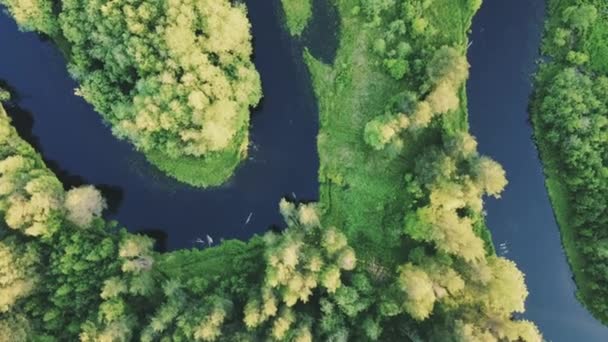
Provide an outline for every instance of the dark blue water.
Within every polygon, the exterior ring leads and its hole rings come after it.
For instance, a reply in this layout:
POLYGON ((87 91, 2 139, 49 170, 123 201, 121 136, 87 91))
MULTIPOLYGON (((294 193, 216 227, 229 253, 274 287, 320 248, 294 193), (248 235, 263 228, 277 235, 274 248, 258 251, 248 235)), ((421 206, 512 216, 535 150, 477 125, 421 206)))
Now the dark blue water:
POLYGON ((300 44, 291 40, 282 29, 278 0, 268 1, 247 0, 254 39, 254 62, 261 75, 264 98, 252 115, 250 158, 238 170, 230 183, 220 188, 209 190, 200 190, 178 183, 160 173, 127 143, 118 140, 111 135, 110 129, 102 124, 100 117, 84 100, 73 95, 77 84, 67 73, 65 62, 60 53, 50 42, 43 42, 36 34, 19 32, 14 22, 4 13, 0 13, 0 77, 17 93, 16 108, 6 108, 17 122, 20 132, 30 140, 65 183, 74 185, 88 183, 98 185, 111 202, 109 218, 117 220, 132 231, 148 231, 167 238, 165 245, 169 250, 194 246, 193 241, 208 234, 217 241, 221 238, 244 238, 266 230, 269 226, 283 224, 278 209, 278 201, 285 196, 295 197, 299 200, 315 200, 318 196, 316 138, 318 127, 318 114, 310 82, 302 61, 300 44), (244 224, 251 213, 249 225, 244 224))
POLYGON ((501 200, 490 200, 487 204, 487 222, 492 231, 495 244, 506 243, 506 248, 498 251, 514 261, 525 274, 529 292, 525 318, 535 321, 548 341, 581 342, 608 341, 608 329, 592 317, 575 298, 575 285, 561 245, 559 232, 544 184, 544 178, 537 151, 532 139, 532 129, 528 121, 528 102, 532 87, 532 76, 536 69, 545 10, 544 0, 485 0, 482 8, 475 18, 471 38, 473 44, 469 50, 469 60, 472 66, 468 87, 471 130, 478 139, 480 152, 491 156, 503 165, 510 182, 501 200))

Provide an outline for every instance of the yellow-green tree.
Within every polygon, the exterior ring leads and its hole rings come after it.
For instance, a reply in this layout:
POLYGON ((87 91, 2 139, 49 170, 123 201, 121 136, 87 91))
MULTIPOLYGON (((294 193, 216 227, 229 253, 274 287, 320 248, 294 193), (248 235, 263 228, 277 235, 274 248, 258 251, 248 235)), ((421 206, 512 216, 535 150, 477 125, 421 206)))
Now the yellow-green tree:
POLYGON ((100 192, 92 186, 83 186, 69 190, 66 194, 64 204, 67 211, 67 219, 79 226, 85 228, 90 225, 94 218, 99 218, 107 205, 100 192))
POLYGON ((38 31, 52 36, 57 34, 59 29, 56 16, 53 13, 53 0, 0 0, 0 4, 6 5, 10 13, 22 29, 29 31, 38 31))
POLYGON ((39 280, 39 272, 35 269, 39 261, 39 256, 37 250, 31 246, 27 246, 17 241, 13 238, 0 240, 0 314, 9 312, 14 305, 21 299, 25 298, 33 292, 39 280))

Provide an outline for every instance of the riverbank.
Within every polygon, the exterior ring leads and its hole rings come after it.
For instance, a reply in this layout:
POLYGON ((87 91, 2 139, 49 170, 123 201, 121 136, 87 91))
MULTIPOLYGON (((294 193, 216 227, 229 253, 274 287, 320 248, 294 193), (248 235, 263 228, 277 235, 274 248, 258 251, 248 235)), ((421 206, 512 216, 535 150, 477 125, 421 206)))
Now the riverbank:
MULTIPOLYGON (((542 160, 545 179, 545 185, 549 196, 556 220, 560 230, 562 244, 575 282, 577 286, 576 298, 589 309, 587 304, 592 297, 591 289, 589 287, 592 281, 588 279, 583 271, 586 265, 586 262, 577 243, 577 237, 575 229, 573 225, 569 223, 572 216, 570 212, 572 209, 570 204, 571 198, 562 176, 560 178, 559 164, 560 156, 549 149, 546 144, 542 143, 542 139, 538 137, 535 141, 542 160)), ((539 137, 543 135, 543 131, 536 119, 532 119, 535 135, 539 137)))
POLYGON ((157 150, 142 152, 148 161, 162 172, 178 181, 192 186, 204 188, 221 186, 232 178, 237 169, 247 158, 250 145, 248 129, 237 133, 237 136, 227 149, 217 152, 209 153, 203 157, 196 157, 184 156, 175 158, 171 157, 160 151, 157 150))
POLYGON ((577 285, 577 298, 604 324, 608 323, 608 302, 597 299, 607 297, 608 277, 604 271, 608 264, 605 254, 606 229, 608 225, 606 203, 608 192, 608 175, 606 171, 608 145, 604 139, 607 134, 608 100, 605 93, 608 73, 608 50, 605 46, 608 35, 608 5, 600 1, 591 0, 582 2, 570 1, 549 1, 548 19, 545 30, 543 53, 549 58, 542 63, 535 81, 535 90, 531 105, 531 116, 535 138, 543 164, 546 180, 546 185, 561 232, 562 242, 577 285))

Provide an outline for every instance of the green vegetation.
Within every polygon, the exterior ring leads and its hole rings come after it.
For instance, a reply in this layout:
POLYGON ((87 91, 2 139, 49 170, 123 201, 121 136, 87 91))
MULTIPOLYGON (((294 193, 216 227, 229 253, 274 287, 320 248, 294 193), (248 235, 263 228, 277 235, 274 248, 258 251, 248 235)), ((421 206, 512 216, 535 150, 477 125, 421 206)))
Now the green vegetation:
MULTIPOLYGON (((416 332, 421 340, 493 340, 497 338, 488 326, 488 317, 511 317, 482 310, 475 313, 466 309, 481 304, 466 302, 471 289, 483 298, 474 274, 482 267, 514 268, 508 261, 496 257, 481 215, 483 194, 498 196, 505 183, 504 171, 494 162, 477 154, 475 140, 467 134, 466 105, 462 84, 468 74, 468 65, 465 60, 466 34, 473 14, 480 5, 478 1, 344 1, 336 1, 341 18, 341 40, 336 59, 332 66, 321 63, 307 52, 305 57, 311 71, 320 109, 321 129, 318 139, 320 160, 321 204, 325 212, 324 219, 331 224, 346 228, 345 233, 358 254, 359 262, 372 276, 374 286, 386 300, 401 304, 397 293, 406 293, 405 306, 394 305, 395 313, 403 312, 417 320, 433 324, 435 335, 424 330, 416 332), (437 285, 444 290, 435 293, 437 285)), ((415 325, 403 322, 401 331, 384 335, 386 340, 415 339, 415 325)), ((524 322, 510 322, 521 325, 529 335, 520 335, 523 340, 539 340, 532 326, 524 322)), ((523 283, 504 279, 511 292, 525 297, 523 283)), ((495 276, 512 277, 515 273, 498 271, 495 276)), ((516 334, 518 329, 509 327, 510 333, 516 334)), ((387 303, 381 306, 386 310, 392 306, 387 303)))
POLYGON ((0 213, 6 224, 0 227, 0 341, 133 341, 439 341, 443 342, 506 341, 540 342, 542 337, 532 322, 513 319, 514 313, 523 312, 527 293, 523 276, 514 263, 495 255, 483 218, 483 196, 499 196, 507 181, 499 164, 477 153, 476 140, 469 135, 463 84, 469 73, 465 57, 466 35, 472 17, 480 3, 476 0, 336 0, 341 26, 341 39, 334 65, 323 64, 307 52, 304 57, 310 69, 320 108, 321 124, 318 140, 320 162, 321 202, 299 205, 282 200, 278 206, 288 227, 282 232, 255 236, 247 242, 225 241, 219 247, 159 254, 152 252, 153 241, 143 236, 131 234, 99 218, 106 204, 94 187, 86 186, 65 191, 34 150, 17 135, 4 111, 0 108, 0 213))
POLYGON ((9 91, 4 89, 1 86, 0 89, 0 102, 3 102, 8 101, 11 99, 11 95, 9 91))
POLYGON ((238 164, 246 155, 248 146, 249 108, 257 104, 261 96, 261 88, 259 76, 250 59, 252 52, 250 28, 244 5, 232 5, 228 0, 180 1, 116 1, 109 3, 87 0, 67 0, 61 2, 59 14, 55 16, 51 11, 53 0, 26 1, 2 0, 22 28, 36 30, 49 35, 64 47, 69 61, 69 71, 82 84, 76 93, 91 103, 110 125, 116 136, 130 141, 163 171, 180 180, 196 186, 219 185, 229 178, 238 164))
POLYGON ((59 31, 59 27, 56 16, 53 9, 53 1, 45 0, 18 1, 16 0, 1 0, 0 4, 7 6, 9 12, 23 30, 32 31, 37 31, 45 34, 51 36, 57 35, 59 31))
POLYGON ((608 296, 608 234, 606 230, 608 226, 608 139, 608 51, 606 43, 608 39, 608 5, 603 1, 596 0, 574 1, 549 1, 549 15, 543 45, 543 53, 550 58, 542 63, 536 78, 536 89, 531 107, 532 120, 547 179, 546 183, 562 235, 562 239, 578 288, 578 297, 598 319, 608 324, 608 302, 600 299, 608 296))
POLYGON ((17 135, 4 111, 0 106, 0 181, 2 189, 0 193, 0 207, 5 224, 0 229, 0 299, 0 341, 25 341, 41 339, 69 340, 78 334, 84 322, 95 317, 93 312, 101 305, 100 289, 105 279, 115 274, 120 274, 120 259, 117 254, 118 244, 133 237, 124 231, 118 231, 114 225, 105 223, 98 217, 105 204, 97 191, 90 187, 77 188, 66 192, 51 171, 47 169, 35 151, 17 135))
POLYGON ((293 36, 300 36, 308 24, 312 16, 312 0, 281 0, 281 2, 285 16, 285 20, 289 33, 293 36))

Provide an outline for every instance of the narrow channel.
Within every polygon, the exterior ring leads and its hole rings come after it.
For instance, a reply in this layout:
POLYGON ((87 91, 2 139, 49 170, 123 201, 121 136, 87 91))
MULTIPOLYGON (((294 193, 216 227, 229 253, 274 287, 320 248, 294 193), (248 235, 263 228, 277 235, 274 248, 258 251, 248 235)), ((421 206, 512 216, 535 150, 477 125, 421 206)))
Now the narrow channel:
POLYGON ((544 184, 542 168, 532 137, 532 129, 529 123, 527 107, 532 87, 532 78, 536 68, 545 12, 544 0, 486 0, 474 20, 468 59, 472 66, 468 87, 471 131, 478 139, 480 152, 491 156, 503 165, 510 183, 500 200, 489 200, 487 204, 487 222, 493 234, 494 242, 499 253, 514 261, 526 275, 526 281, 530 294, 527 301, 527 310, 524 317, 536 323, 548 341, 580 342, 608 341, 608 329, 595 319, 590 314, 575 298, 575 284, 561 244, 559 232, 544 184))
POLYGON ((252 112, 251 144, 249 158, 237 171, 230 183, 222 187, 208 190, 196 189, 176 182, 160 173, 127 143, 114 138, 97 113, 82 99, 73 94, 78 84, 70 78, 62 55, 50 42, 41 40, 36 34, 20 32, 12 19, 0 10, 0 45, 3 49, 0 67, 0 80, 9 85, 16 93, 15 105, 7 107, 20 131, 35 147, 67 186, 94 184, 102 190, 111 203, 108 218, 116 220, 133 231, 142 231, 165 240, 161 250, 198 247, 195 239, 210 236, 217 242, 223 238, 246 238, 283 223, 278 210, 278 201, 287 195, 298 200, 316 200, 318 196, 316 134, 318 130, 318 111, 306 68, 301 58, 302 44, 289 38, 282 26, 279 0, 267 1, 247 0, 254 39, 254 62, 261 75, 264 97, 258 108, 252 112))

